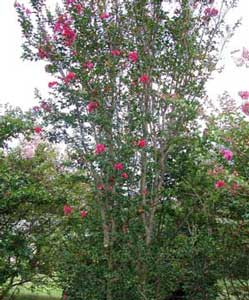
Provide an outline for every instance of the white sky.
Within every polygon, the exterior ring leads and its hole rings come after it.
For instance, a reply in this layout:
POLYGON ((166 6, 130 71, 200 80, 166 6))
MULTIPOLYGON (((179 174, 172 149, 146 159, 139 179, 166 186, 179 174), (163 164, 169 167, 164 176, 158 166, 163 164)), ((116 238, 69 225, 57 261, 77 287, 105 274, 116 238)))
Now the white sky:
MULTIPOLYGON (((45 97, 48 90, 47 84, 52 79, 50 75, 45 72, 43 63, 23 61, 20 59, 21 53, 21 33, 14 7, 14 0, 0 0, 0 20, 1 36, 0 59, 1 72, 0 73, 0 104, 9 103, 14 106, 19 106, 26 109, 37 104, 34 98, 34 89, 38 88, 45 97)), ((242 25, 237 31, 232 40, 226 48, 222 56, 225 67, 223 74, 215 74, 214 79, 208 83, 208 93, 213 99, 219 94, 226 90, 235 98, 239 100, 237 94, 239 90, 249 90, 249 70, 244 67, 237 68, 230 56, 230 50, 240 49, 244 46, 249 49, 249 19, 248 15, 249 7, 249 0, 239 0, 239 7, 230 11, 229 20, 235 20, 242 17, 242 25)), ((28 3, 28 0, 20 0, 19 3, 28 3)), ((56 0, 47 0, 47 2, 53 2, 56 0)))

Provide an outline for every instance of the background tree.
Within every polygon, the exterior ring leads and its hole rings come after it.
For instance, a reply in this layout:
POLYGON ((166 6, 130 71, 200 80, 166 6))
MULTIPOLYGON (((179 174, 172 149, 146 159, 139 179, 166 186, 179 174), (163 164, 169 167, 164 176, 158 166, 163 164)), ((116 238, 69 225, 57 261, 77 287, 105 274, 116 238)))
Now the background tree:
POLYGON ((249 269, 248 262, 248 232, 249 228, 248 217, 248 172, 249 168, 248 163, 248 121, 237 112, 226 112, 215 118, 211 118, 208 129, 210 141, 214 143, 215 147, 213 157, 216 156, 214 167, 208 172, 212 177, 216 179, 221 191, 217 200, 217 204, 216 221, 220 224, 218 228, 218 232, 220 240, 220 246, 221 254, 219 259, 220 271, 223 275, 223 282, 225 289, 223 297, 226 299, 233 299, 230 297, 249 299, 248 286, 249 269))
MULTIPOLYGON (((84 206, 82 195, 87 186, 82 183, 82 175, 67 171, 56 159, 56 152, 40 138, 40 134, 36 133, 33 137, 29 136, 29 141, 27 140, 15 147, 1 148, 0 157, 0 193, 1 197, 0 210, 0 296, 1 300, 10 290, 14 293, 15 288, 26 283, 32 283, 38 285, 45 284, 55 276, 55 247, 58 243, 60 227, 63 222, 63 207, 67 202, 79 209, 84 206)), ((10 136, 18 137, 21 132, 26 135, 31 131, 32 120, 26 121, 14 112, 9 112, 1 117, 1 129, 2 145, 8 145, 10 136)), ((80 219, 80 209, 78 213, 80 219)))

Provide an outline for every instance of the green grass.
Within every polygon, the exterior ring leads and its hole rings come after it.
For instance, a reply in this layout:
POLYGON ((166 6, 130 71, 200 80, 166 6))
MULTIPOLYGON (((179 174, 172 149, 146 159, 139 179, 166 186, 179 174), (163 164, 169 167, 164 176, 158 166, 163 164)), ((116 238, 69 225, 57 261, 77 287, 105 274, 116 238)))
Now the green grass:
MULTIPOLYGON (((57 300, 61 299, 62 292, 59 288, 53 287, 41 288, 31 288, 31 286, 27 285, 25 286, 19 287, 18 289, 11 298, 11 300, 57 300)), ((10 297, 6 297, 6 300, 10 300, 10 297)))

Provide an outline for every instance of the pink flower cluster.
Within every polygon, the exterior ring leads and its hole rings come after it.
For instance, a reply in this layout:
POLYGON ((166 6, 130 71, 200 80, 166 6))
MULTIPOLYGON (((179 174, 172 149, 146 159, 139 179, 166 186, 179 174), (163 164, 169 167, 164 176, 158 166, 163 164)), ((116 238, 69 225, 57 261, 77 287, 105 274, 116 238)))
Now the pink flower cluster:
POLYGON ((64 214, 64 215, 68 216, 69 215, 73 212, 73 208, 70 206, 66 204, 65 204, 63 208, 64 214))
POLYGON ((104 20, 109 18, 110 16, 110 14, 106 12, 102 12, 104 13, 101 13, 99 17, 100 17, 101 20, 104 20))
POLYGON ((70 27, 72 22, 70 21, 72 20, 68 19, 66 15, 60 15, 54 26, 54 31, 55 33, 59 33, 63 36, 65 44, 65 45, 70 47, 75 42, 77 35, 75 31, 70 27))
POLYGON ((137 62, 138 58, 138 55, 136 51, 133 51, 128 54, 128 59, 132 62, 134 63, 137 62))
POLYGON ((229 161, 233 159, 233 152, 231 150, 227 149, 223 149, 222 151, 221 149, 221 154, 223 155, 224 159, 228 160, 229 161))
POLYGON ((75 0, 66 0, 66 5, 71 5, 75 3, 77 1, 75 0))
POLYGON ((120 56, 121 55, 121 51, 117 49, 113 49, 112 51, 111 49, 111 55, 114 56, 120 56))
POLYGON ((37 54, 40 59, 48 58, 48 53, 45 51, 47 50, 45 50, 41 47, 38 48, 38 53, 37 54))
POLYGON ((64 83, 67 84, 72 81, 76 78, 76 74, 73 72, 68 72, 67 74, 63 79, 64 83))
POLYGON ((42 132, 42 128, 38 126, 36 127, 34 127, 34 131, 36 134, 40 134, 42 132))
POLYGON ((105 152, 106 148, 104 144, 97 144, 95 149, 95 153, 98 155, 104 152, 105 152))
POLYGON ((249 99, 249 91, 241 91, 238 93, 240 97, 244 100, 245 100, 249 99))
POLYGON ((54 86, 58 85, 58 82, 56 81, 51 81, 53 82, 49 82, 48 85, 49 88, 53 88, 54 86))
POLYGON ((215 187, 216 189, 220 188, 225 187, 225 182, 223 180, 219 180, 215 183, 215 187))
POLYGON ((83 68, 89 69, 93 69, 94 67, 94 63, 91 61, 85 61, 87 62, 83 63, 83 68))
MULTIPOLYGON (((66 216, 68 216, 72 214, 73 212, 73 207, 72 207, 69 205, 65 204, 63 208, 64 214, 66 216)), ((80 210, 80 215, 83 219, 84 218, 87 216, 88 212, 86 210, 82 210, 81 212, 80 210)))
POLYGON ((87 216, 88 212, 84 210, 80 211, 80 215, 83 219, 84 218, 87 216))
POLYGON ((87 106, 87 111, 90 113, 94 112, 99 106, 99 103, 96 101, 92 101, 88 103, 87 106))
POLYGON ((45 101, 43 101, 45 100, 41 101, 41 105, 39 106, 35 106, 33 107, 33 111, 36 113, 41 112, 39 111, 43 110, 47 112, 51 112, 51 105, 45 101))
POLYGON ((118 171, 119 170, 123 170, 124 166, 123 163, 119 163, 121 162, 117 163, 114 165, 114 169, 118 171))
POLYGON ((142 74, 139 79, 140 82, 146 85, 147 84, 149 83, 150 79, 148 75, 146 74, 142 74))
POLYGON ((83 12, 83 6, 80 4, 76 4, 74 7, 79 15, 83 12))
POLYGON ((206 8, 204 11, 205 16, 208 17, 214 17, 218 15, 219 11, 215 8, 206 8))
POLYGON ((40 106, 43 110, 47 112, 51 112, 51 105, 45 101, 42 101, 40 106))
POLYGON ((124 171, 121 175, 122 178, 127 179, 129 178, 128 174, 125 172, 124 171))
POLYGON ((242 111, 245 115, 249 116, 249 102, 247 102, 243 104, 242 107, 242 111))
POLYGON ((140 148, 144 148, 147 144, 147 143, 145 139, 142 139, 137 142, 137 146, 140 148))

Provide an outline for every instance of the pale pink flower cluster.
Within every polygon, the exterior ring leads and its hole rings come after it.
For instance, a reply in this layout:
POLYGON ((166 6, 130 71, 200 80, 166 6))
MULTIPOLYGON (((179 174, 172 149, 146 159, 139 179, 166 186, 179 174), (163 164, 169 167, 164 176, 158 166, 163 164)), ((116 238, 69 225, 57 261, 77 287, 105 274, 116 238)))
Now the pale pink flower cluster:
MULTIPOLYGON (((233 59, 237 67, 245 66, 247 69, 249 66, 249 50, 247 48, 243 47, 241 56, 240 57, 236 57, 232 56, 233 59)), ((237 52, 236 50, 235 52, 237 52)))
POLYGON ((35 155, 36 150, 40 142, 40 138, 36 138, 29 142, 25 142, 21 150, 21 154, 22 158, 27 159, 32 159, 35 155))

